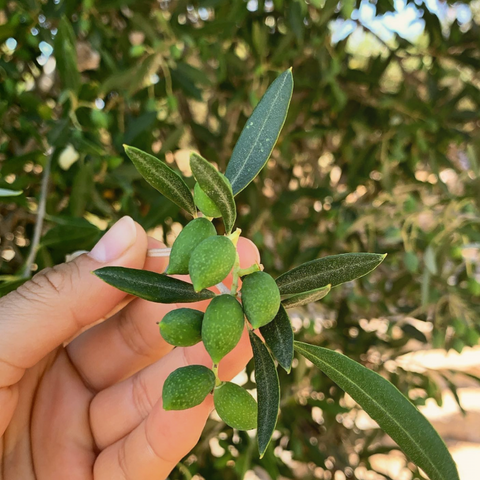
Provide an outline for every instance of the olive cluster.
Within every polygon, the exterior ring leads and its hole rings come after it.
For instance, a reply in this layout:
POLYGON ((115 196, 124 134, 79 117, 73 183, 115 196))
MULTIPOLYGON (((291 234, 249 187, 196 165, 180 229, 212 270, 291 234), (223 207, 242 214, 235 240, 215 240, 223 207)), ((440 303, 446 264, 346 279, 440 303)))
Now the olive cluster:
MULTIPOLYGON (((233 284, 229 293, 222 293, 213 298, 204 313, 195 309, 181 308, 169 312, 160 323, 161 336, 171 345, 183 347, 192 346, 202 341, 213 362, 212 370, 200 364, 179 368, 166 379, 163 391, 163 405, 166 410, 180 410, 190 408, 201 403, 208 394, 213 391, 214 403, 218 414, 227 425, 240 430, 249 430, 257 427, 257 405, 255 399, 243 388, 233 383, 220 381, 217 374, 219 362, 238 344, 245 327, 256 329, 269 323, 275 318, 280 306, 280 294, 275 280, 256 265, 244 270, 240 268, 236 245, 240 231, 227 236, 219 235, 209 218, 222 216, 215 204, 197 184, 194 191, 195 204, 205 216, 193 219, 180 233, 173 245, 167 270, 168 275, 186 274, 190 276, 195 291, 199 292, 204 289, 218 285, 233 271, 233 284), (240 276, 242 280, 241 290, 237 290, 240 276)), ((227 290, 223 285, 222 292, 227 290)))

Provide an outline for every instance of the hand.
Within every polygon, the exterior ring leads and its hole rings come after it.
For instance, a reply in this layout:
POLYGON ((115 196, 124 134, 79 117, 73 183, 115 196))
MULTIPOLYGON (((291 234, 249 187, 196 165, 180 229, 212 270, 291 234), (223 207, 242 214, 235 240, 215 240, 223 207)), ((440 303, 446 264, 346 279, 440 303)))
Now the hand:
MULTIPOLYGON (((165 411, 162 407, 161 391, 166 377, 176 368, 190 364, 201 364, 211 367, 212 363, 201 343, 193 347, 174 349, 161 338, 156 323, 177 305, 163 305, 129 297, 92 275, 93 270, 108 265, 141 268, 161 272, 166 268, 167 259, 147 258, 147 248, 162 248, 161 243, 148 237, 143 229, 129 217, 124 217, 104 236, 89 254, 85 254, 68 263, 42 271, 18 289, 0 300, 0 480, 88 480, 154 480, 165 479, 175 466, 196 444, 213 405, 211 394, 200 406, 184 411, 165 411)), ((220 365, 219 377, 227 381, 239 373, 252 356, 247 334, 220 365)), ((249 241, 241 237, 238 245, 242 269, 259 261, 257 248, 249 241)), ((208 302, 187 305, 204 311, 208 302)))

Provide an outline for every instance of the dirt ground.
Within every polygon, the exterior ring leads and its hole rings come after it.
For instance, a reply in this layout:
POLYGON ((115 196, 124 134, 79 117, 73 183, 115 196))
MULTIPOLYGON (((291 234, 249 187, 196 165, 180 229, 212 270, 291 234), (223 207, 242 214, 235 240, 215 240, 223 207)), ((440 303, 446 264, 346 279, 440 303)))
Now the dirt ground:
MULTIPOLYGON (((434 375, 439 372, 448 372, 458 387, 457 391, 460 402, 464 410, 462 414, 454 396, 446 384, 442 390, 443 404, 441 408, 430 398, 421 410, 444 439, 457 464, 461 480, 480 480, 480 384, 468 377, 464 373, 480 376, 480 347, 467 348, 460 354, 453 351, 447 354, 442 350, 419 351, 407 355, 397 360, 403 368, 416 371, 429 371, 434 375)), ((395 480, 409 480, 410 475, 403 470, 403 459, 396 454, 378 455, 375 461, 375 466, 380 472, 385 473, 395 480)))

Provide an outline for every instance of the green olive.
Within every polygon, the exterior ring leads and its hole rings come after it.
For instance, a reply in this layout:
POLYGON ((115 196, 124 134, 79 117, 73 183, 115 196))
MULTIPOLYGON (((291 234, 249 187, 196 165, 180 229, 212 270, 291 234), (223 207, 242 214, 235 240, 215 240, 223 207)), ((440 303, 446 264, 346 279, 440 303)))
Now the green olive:
POLYGON ((265 325, 274 319, 280 307, 280 295, 279 290, 275 281, 270 275, 264 272, 255 272, 243 278, 241 292, 243 308, 248 320, 255 329, 265 325))
POLYGON ((250 393, 240 386, 230 382, 226 382, 215 388, 214 393, 214 402, 217 413, 224 422, 231 427, 240 430, 249 430, 257 428, 257 403, 250 393))
POLYGON ((168 267, 166 273, 170 275, 177 274, 188 274, 190 257, 193 251, 198 245, 201 242, 207 238, 216 236, 216 232, 215 228, 211 222, 205 218, 196 218, 187 224, 180 233, 173 244, 168 267))
POLYGON ((224 294, 216 297, 211 301, 206 310, 202 326, 202 340, 207 351, 210 355, 214 363, 217 363, 238 344, 243 332, 245 322, 242 308, 239 302, 232 296, 228 294, 224 294))
POLYGON ((201 330, 204 313, 200 311, 188 308, 180 308, 167 313, 159 324, 160 332, 165 341, 171 345, 183 347, 192 346, 201 341, 201 330))
POLYGON ((170 374, 164 383, 162 396, 163 402, 163 408, 166 410, 181 410, 188 409, 200 404, 213 389, 215 385, 215 375, 211 370, 204 366, 200 365, 193 365, 179 368, 170 374))
POLYGON ((189 272, 195 291, 198 292, 204 289, 215 285, 223 281, 230 272, 234 264, 236 256, 236 251, 235 247, 230 239, 224 236, 210 237, 202 241, 193 251, 190 258, 189 267, 189 272))

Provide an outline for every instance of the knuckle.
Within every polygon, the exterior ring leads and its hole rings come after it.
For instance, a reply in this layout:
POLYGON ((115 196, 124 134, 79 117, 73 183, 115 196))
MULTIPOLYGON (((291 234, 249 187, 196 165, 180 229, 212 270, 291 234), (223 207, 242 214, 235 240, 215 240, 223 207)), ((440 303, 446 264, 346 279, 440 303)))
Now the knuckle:
MULTIPOLYGON (((159 459, 163 463, 168 465, 169 463, 173 467, 180 459, 176 459, 174 454, 169 450, 166 451, 162 454, 159 449, 155 447, 155 443, 151 438, 149 425, 153 425, 146 422, 144 422, 144 432, 147 446, 153 458, 159 459)), ((166 435, 165 434, 162 429, 162 435, 166 435)), ((171 440, 168 437, 167 442, 171 440)))
POLYGON ((128 312, 129 308, 125 308, 120 316, 118 326, 119 331, 122 338, 130 350, 140 356, 149 357, 151 349, 142 334, 139 326, 135 320, 128 312))
POLYGON ((29 281, 24 284, 17 290, 19 294, 31 300, 37 299, 44 300, 51 297, 60 295, 68 286, 69 276, 64 265, 60 265, 52 268, 47 268, 38 273, 29 281))
POLYGON ((154 405, 150 397, 146 383, 141 373, 133 376, 132 385, 132 396, 135 407, 139 414, 142 419, 145 419, 149 414, 153 408, 154 405))
MULTIPOLYGON (((24 309, 19 301, 21 300, 31 306, 35 306, 44 308, 49 307, 69 296, 74 290, 76 280, 80 274, 79 268, 73 262, 69 265, 63 264, 45 269, 35 275, 8 296, 5 297, 5 306, 11 305, 11 308, 18 313, 22 313, 24 309)), ((78 318, 72 305, 68 304, 66 307, 73 322, 77 324, 81 327, 83 326, 78 318)))
POLYGON ((118 450, 118 462, 120 469, 121 474, 122 476, 122 480, 130 480, 131 478, 128 472, 127 459, 126 447, 126 443, 125 440, 122 440, 118 450))

